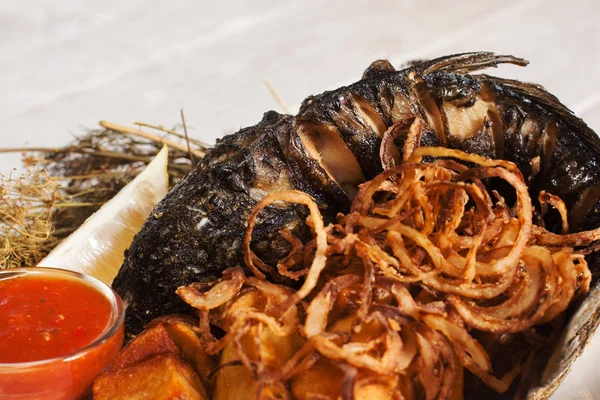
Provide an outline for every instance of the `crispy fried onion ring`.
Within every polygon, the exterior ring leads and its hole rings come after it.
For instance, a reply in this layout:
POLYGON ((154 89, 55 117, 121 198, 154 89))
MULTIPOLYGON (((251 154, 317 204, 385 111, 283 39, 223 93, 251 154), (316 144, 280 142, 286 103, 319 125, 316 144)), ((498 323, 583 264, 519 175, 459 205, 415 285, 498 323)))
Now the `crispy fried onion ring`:
POLYGON ((548 204, 557 209, 563 219, 563 234, 556 234, 534 224, 532 203, 523 177, 514 164, 443 148, 416 146, 421 127, 417 120, 395 125, 386 133, 381 153, 386 171, 360 187, 349 214, 339 216, 337 222, 325 227, 315 200, 301 192, 289 191, 268 195, 257 205, 250 216, 243 247, 245 264, 253 276, 248 277, 240 267, 226 270, 219 281, 178 288, 177 293, 200 313, 198 334, 211 355, 230 348, 236 352, 239 362, 224 361, 220 371, 242 364, 255 384, 251 389, 258 399, 277 394, 277 398, 410 399, 461 399, 464 388, 463 369, 497 392, 507 391, 526 364, 556 339, 564 321, 564 313, 574 299, 589 292, 591 277, 584 255, 597 248, 598 231, 569 233, 564 202, 547 192, 539 196, 545 213, 548 204), (274 267, 262 262, 251 249, 252 233, 261 210, 278 202, 301 204, 309 209, 307 224, 313 232, 313 239, 304 244, 289 231, 280 232, 291 245, 291 252, 274 267), (396 137, 408 131, 408 144, 404 147, 404 163, 395 166, 399 153, 386 154, 396 137), (275 274, 303 281, 298 290, 264 280, 275 274), (513 188, 503 195, 514 200, 513 205, 489 185, 501 182, 513 188), (512 351, 496 350, 512 342, 512 351))
POLYGON ((249 217, 247 230, 243 245, 244 259, 247 265, 257 278, 264 279, 265 275, 256 268, 255 263, 260 266, 264 270, 269 268, 265 263, 261 261, 251 249, 251 242, 252 234, 258 215, 262 209, 276 202, 286 202, 302 204, 308 207, 310 214, 308 218, 311 225, 315 232, 316 238, 316 246, 314 258, 311 266, 309 269, 302 287, 289 299, 282 303, 280 310, 285 311, 291 307, 308 295, 314 288, 317 284, 318 279, 326 264, 327 235, 324 226, 323 220, 317 205, 309 195, 299 191, 285 191, 266 196, 256 206, 249 217))

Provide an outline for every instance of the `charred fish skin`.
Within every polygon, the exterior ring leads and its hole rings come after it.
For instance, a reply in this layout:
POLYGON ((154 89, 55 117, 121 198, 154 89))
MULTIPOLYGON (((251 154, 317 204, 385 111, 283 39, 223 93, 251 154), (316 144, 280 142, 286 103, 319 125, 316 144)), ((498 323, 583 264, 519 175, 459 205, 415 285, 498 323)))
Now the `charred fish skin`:
MULTIPOLYGON (((440 145, 514 161, 529 180, 533 198, 543 189, 566 200, 572 231, 600 227, 600 138, 553 96, 537 85, 471 73, 500 63, 527 64, 523 59, 489 53, 465 53, 419 63, 395 72, 389 63, 379 62, 370 67, 360 82, 304 100, 297 116, 283 116, 270 111, 259 124, 224 138, 208 153, 195 170, 176 186, 156 208, 134 241, 113 286, 127 304, 127 331, 134 334, 155 316, 187 310, 174 293, 178 286, 218 277, 223 269, 242 264, 241 245, 250 209, 266 194, 292 188, 304 191, 316 198, 326 219, 347 210, 357 185, 383 171, 379 154, 382 138, 388 128, 399 121, 420 121, 424 127, 420 145, 440 145)), ((253 249, 266 261, 272 263, 288 249, 287 244, 277 232, 284 228, 305 230, 303 210, 292 207, 276 207, 265 210, 253 236, 253 249)), ((598 322, 597 318, 575 331, 578 340, 568 342, 559 369, 564 369, 582 349, 598 322)), ((596 310, 600 308, 592 296, 583 306, 596 310)), ((547 388, 556 386, 559 373, 542 385, 547 388)), ((398 152, 402 153, 404 136, 397 137, 398 152)))
MULTIPOLYGON (((313 130, 325 126, 338 131, 359 162, 365 178, 369 179, 383 171, 378 157, 382 134, 379 124, 383 123, 386 129, 393 123, 409 118, 418 118, 425 122, 426 131, 421 140, 421 145, 440 145, 495 158, 502 158, 514 162, 531 182, 532 195, 535 199, 540 190, 545 190, 564 199, 570 212, 571 226, 577 230, 597 228, 600 224, 600 138, 555 97, 538 85, 483 75, 474 75, 470 72, 504 63, 527 65, 526 61, 510 56, 499 56, 492 53, 466 53, 428 61, 393 73, 386 64, 379 60, 365 72, 366 78, 352 85, 311 97, 304 101, 296 118, 301 124, 312 124, 313 130), (349 126, 355 128, 356 135, 345 133, 349 126)), ((395 143, 401 143, 402 136, 395 143)))
MULTIPOLYGON (((129 333, 138 333, 148 321, 162 314, 187 311, 188 307, 173 294, 177 287, 196 281, 217 279, 223 269, 241 264, 241 245, 248 215, 254 206, 266 193, 291 189, 290 173, 275 134, 291 127, 291 117, 269 112, 259 124, 223 138, 201 161, 196 169, 175 186, 153 211, 127 251, 124 263, 112 286, 123 299, 127 307, 126 326, 129 333)), ((301 211, 293 207, 279 207, 267 209, 256 229, 255 251, 267 260, 277 259, 288 251, 288 244, 278 236, 278 231, 285 227, 298 234, 299 223, 304 217, 301 211)))

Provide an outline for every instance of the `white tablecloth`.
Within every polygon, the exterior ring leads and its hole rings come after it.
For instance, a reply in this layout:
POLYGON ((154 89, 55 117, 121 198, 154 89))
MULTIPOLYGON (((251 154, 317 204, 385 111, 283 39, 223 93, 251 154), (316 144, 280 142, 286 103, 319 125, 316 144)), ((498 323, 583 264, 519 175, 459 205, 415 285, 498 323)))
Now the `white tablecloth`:
MULTIPOLYGON (((267 78, 294 112, 305 96, 355 81, 372 59, 388 58, 397 66, 408 60, 465 51, 488 50, 520 56, 532 61, 528 68, 502 67, 492 73, 541 83, 594 128, 600 128, 600 1, 489 0, 451 1, 444 0, 366 1, 351 0, 327 1, 285 1, 111 0, 2 0, 0 6, 0 147, 33 145, 46 146, 62 145, 103 119, 126 124, 141 121, 171 126, 179 122, 179 109, 183 108, 193 136, 212 142, 216 138, 258 121, 265 110, 280 108, 266 89, 262 78, 267 78)), ((584 388, 599 385, 593 363, 600 355, 600 345, 596 339, 575 366, 573 372, 554 398, 590 398, 584 388), (574 395, 577 386, 582 393, 574 395)), ((1 155, 0 171, 6 172, 20 161, 18 155, 1 155)))

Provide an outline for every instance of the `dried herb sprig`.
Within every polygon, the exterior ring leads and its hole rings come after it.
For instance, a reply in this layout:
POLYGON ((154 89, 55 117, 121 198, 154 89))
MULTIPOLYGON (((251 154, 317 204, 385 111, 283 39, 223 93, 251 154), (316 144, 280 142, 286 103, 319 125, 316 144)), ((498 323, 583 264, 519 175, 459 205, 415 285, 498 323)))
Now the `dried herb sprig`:
POLYGON ((190 139, 187 143, 181 140, 184 135, 176 130, 148 124, 138 124, 138 129, 107 122, 101 122, 102 129, 94 130, 74 139, 72 143, 62 148, 0 149, 0 153, 12 151, 23 152, 23 165, 30 173, 16 179, 3 177, 0 210, 0 229, 4 242, 0 251, 0 268, 35 265, 56 245, 78 227, 94 212, 115 195, 119 190, 136 177, 161 149, 164 143, 170 144, 168 169, 171 187, 193 168, 189 153, 196 159, 201 158, 209 146, 197 140, 190 139), (162 135, 141 131, 141 125, 159 131, 162 135))
POLYGON ((0 234, 2 238, 2 243, 0 247, 0 268, 5 268, 34 265, 52 248, 58 243, 58 239, 54 236, 53 218, 56 207, 64 201, 60 192, 60 183, 58 178, 49 176, 45 170, 36 170, 15 178, 11 176, 0 175, 0 234))

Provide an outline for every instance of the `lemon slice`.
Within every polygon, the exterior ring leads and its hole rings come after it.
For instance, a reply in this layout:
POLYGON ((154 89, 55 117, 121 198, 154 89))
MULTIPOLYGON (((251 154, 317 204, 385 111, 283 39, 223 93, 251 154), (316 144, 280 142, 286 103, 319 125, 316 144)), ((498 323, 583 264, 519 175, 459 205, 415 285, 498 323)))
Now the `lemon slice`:
POLYGON ((168 147, 164 147, 140 174, 123 188, 110 200, 91 216, 74 232, 70 235, 46 256, 38 265, 44 267, 54 267, 81 272, 94 277, 110 285, 117 274, 124 260, 124 252, 130 245, 134 236, 140 229, 154 207, 167 194, 169 178, 167 170, 168 160, 168 147))

